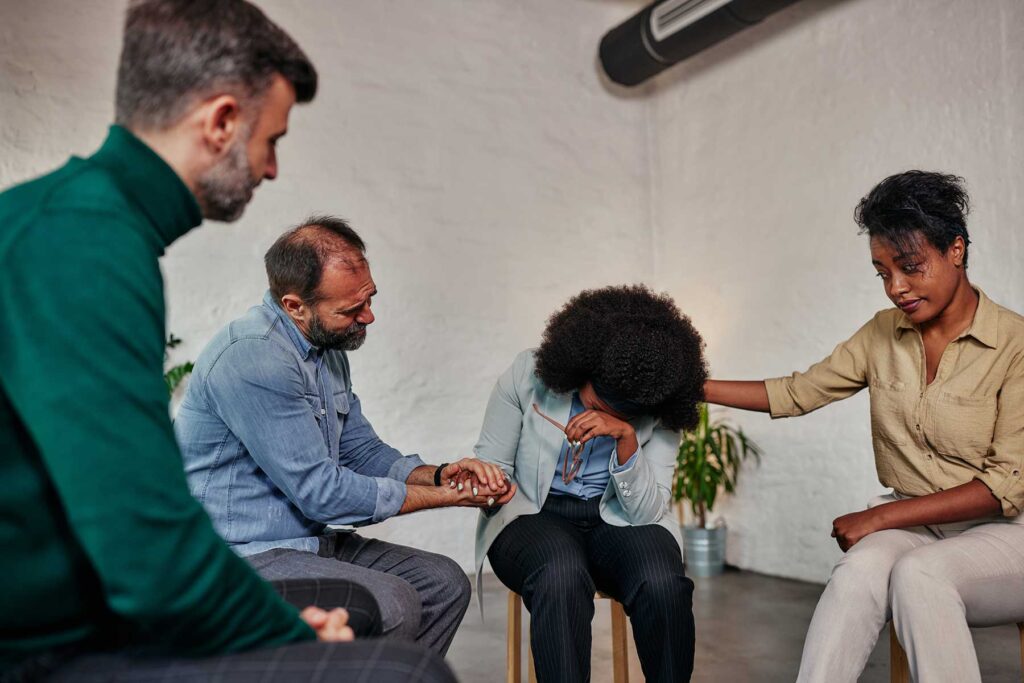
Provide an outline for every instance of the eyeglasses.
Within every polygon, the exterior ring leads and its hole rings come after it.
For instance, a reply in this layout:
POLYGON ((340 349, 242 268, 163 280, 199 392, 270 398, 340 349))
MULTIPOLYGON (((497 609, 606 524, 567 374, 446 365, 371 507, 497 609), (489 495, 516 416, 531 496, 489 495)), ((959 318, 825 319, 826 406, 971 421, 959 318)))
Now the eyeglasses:
MULTIPOLYGON (((566 436, 566 441, 563 447, 561 456, 563 460, 562 471, 562 479, 565 484, 571 483, 582 467, 584 450, 587 444, 579 442, 570 442, 566 436)), ((537 404, 533 402, 532 406, 535 412, 541 417, 565 434, 566 427, 557 421, 541 412, 537 404)))

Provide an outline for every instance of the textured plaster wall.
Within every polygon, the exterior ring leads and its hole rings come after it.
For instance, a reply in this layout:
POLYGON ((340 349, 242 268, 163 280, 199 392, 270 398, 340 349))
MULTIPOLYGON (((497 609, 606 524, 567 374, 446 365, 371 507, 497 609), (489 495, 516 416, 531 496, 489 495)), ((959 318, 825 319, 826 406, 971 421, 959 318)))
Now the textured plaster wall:
MULTIPOLYGON (((917 165, 965 174, 974 197, 972 275, 997 301, 1024 311, 1017 217, 1021 212, 1024 49, 1015 37, 1024 23, 1024 6, 1017 0, 806 0, 678 67, 634 94, 609 93, 593 66, 600 35, 644 3, 624 0, 344 0, 263 0, 260 5, 298 39, 322 71, 322 89, 315 103, 294 110, 291 131, 280 147, 281 178, 260 188, 244 219, 234 225, 207 224, 175 245, 164 260, 171 330, 186 340, 174 360, 193 357, 219 327, 258 301, 264 289, 261 255, 283 229, 314 210, 347 216, 366 239, 380 295, 369 342, 352 356, 357 391, 381 436, 398 447, 436 463, 470 453, 492 383, 520 348, 535 344, 546 316, 573 292, 587 286, 643 280, 670 291, 705 333, 715 376, 753 379, 801 369, 824 355, 885 303, 850 215, 856 200, 883 175, 917 165)), ((110 119, 123 3, 116 0, 0 0, 0 187, 30 177, 97 146, 110 119)), ((763 465, 745 472, 739 496, 722 508, 732 531, 730 562, 761 571, 822 581, 838 553, 828 537, 829 522, 880 490, 872 471, 864 396, 801 419, 771 423, 763 415, 733 415, 767 450, 763 465)), ((367 532, 455 556, 468 569, 472 560, 473 511, 446 509, 389 521, 367 532)))
MULTIPOLYGON (((818 361, 888 302, 870 264, 866 238, 858 235, 851 213, 857 201, 880 178, 908 168, 940 169, 965 176, 972 196, 970 275, 993 299, 1018 311, 1024 310, 1024 279, 1020 217, 1024 208, 1024 41, 1024 4, 1016 0, 959 1, 955 0, 804 0, 750 30, 659 77, 652 103, 653 223, 657 282, 673 293, 706 335, 714 377, 748 379, 788 374, 818 361)), ((763 465, 745 471, 738 496, 722 509, 732 534, 728 560, 740 566, 786 576, 823 581, 839 552, 829 535, 833 517, 861 508, 867 499, 882 490, 875 476, 870 447, 866 393, 802 418, 778 421, 738 411, 732 415, 765 449, 763 465)))

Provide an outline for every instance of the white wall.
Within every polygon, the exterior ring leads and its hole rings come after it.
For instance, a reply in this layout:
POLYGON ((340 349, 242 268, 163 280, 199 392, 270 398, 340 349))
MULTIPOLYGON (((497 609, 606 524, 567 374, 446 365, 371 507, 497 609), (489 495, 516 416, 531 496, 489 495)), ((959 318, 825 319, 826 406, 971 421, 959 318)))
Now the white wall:
MULTIPOLYGON (((998 303, 1024 311, 1020 218, 1024 208, 1024 86, 1024 4, 1016 0, 954 0, 805 0, 659 77, 652 108, 656 278, 692 316, 707 338, 714 377, 747 379, 788 374, 822 358, 888 302, 870 264, 866 238, 858 235, 851 212, 859 199, 882 177, 909 168, 939 169, 966 177, 972 197, 970 274, 998 303)), ((767 417, 738 413, 734 416, 767 451, 762 466, 744 472, 738 497, 723 509, 732 533, 729 561, 758 571, 822 581, 840 553, 829 536, 832 518, 859 508, 880 489, 871 458, 866 394, 852 399, 799 419, 771 422, 767 417)))
MULTIPOLYGON (((520 348, 535 344, 546 316, 571 294, 586 286, 644 280, 672 292, 706 335, 715 376, 751 378, 783 374, 820 358, 885 303, 850 215, 858 197, 890 172, 916 166, 951 170, 967 177, 974 198, 972 276, 999 302, 1024 311, 1016 217, 1021 213, 1024 46, 1010 41, 1024 23, 1020 0, 844 0, 806 0, 663 75, 636 94, 611 93, 600 84, 593 60, 600 35, 644 4, 626 0, 303 0, 264 0, 260 5, 298 39, 320 69, 323 85, 315 103, 294 110, 291 131, 280 147, 281 179, 264 186, 240 223, 205 225, 175 245, 164 260, 171 329, 187 341, 174 359, 192 358, 218 328, 259 300, 265 286, 260 257, 278 233, 314 210, 347 216, 367 240, 380 294, 370 340, 352 356, 357 389, 379 433, 395 445, 435 463, 470 453, 491 384, 520 348)), ((123 3, 119 0, 0 0, 0 187, 61 164, 68 152, 87 154, 99 144, 110 118, 123 3)), ((859 397, 803 419, 771 423, 763 416, 735 415, 767 450, 764 464, 745 473, 739 497, 723 508, 733 532, 729 561, 761 571, 821 581, 837 554, 828 536, 829 522, 878 491, 870 460, 866 403, 859 397)), ((376 526, 377 535, 452 555, 469 568, 475 519, 470 510, 425 512, 376 526)))

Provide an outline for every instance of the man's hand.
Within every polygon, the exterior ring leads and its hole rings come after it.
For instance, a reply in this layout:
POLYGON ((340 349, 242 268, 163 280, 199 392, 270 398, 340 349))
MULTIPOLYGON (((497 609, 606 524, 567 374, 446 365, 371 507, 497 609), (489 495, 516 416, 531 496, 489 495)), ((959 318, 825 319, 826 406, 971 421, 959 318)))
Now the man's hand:
POLYGON ((400 511, 401 515, 419 510, 454 506, 488 508, 495 508, 508 502, 515 494, 517 489, 514 484, 506 483, 506 491, 502 494, 490 491, 488 487, 483 487, 473 482, 471 473, 463 472, 458 476, 467 478, 461 485, 454 479, 439 487, 416 485, 407 485, 406 498, 400 511))
POLYGON ((841 549, 846 552, 858 542, 868 535, 883 528, 879 523, 879 507, 847 514, 837 518, 833 522, 833 528, 831 536, 835 538, 841 549))
POLYGON ((457 484, 453 479, 450 485, 453 491, 458 497, 455 505, 467 507, 478 507, 488 509, 495 509, 505 504, 514 497, 518 487, 511 483, 506 484, 506 489, 504 493, 490 492, 487 488, 477 485, 473 480, 473 475, 465 475, 465 482, 457 484))
POLYGON ((316 633, 318 640, 328 642, 346 642, 354 640, 355 636, 352 628, 348 626, 348 612, 342 608, 336 608, 329 611, 315 606, 309 606, 301 611, 300 616, 316 633))

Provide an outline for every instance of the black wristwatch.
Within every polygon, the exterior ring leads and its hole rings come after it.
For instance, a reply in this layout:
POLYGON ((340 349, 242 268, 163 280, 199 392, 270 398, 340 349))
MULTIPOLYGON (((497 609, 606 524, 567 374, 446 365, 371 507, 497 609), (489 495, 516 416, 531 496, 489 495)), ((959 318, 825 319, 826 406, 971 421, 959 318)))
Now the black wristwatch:
POLYGON ((448 466, 449 463, 443 463, 436 468, 434 475, 434 486, 441 486, 441 474, 444 468, 448 466))

